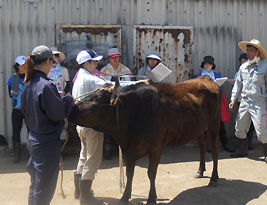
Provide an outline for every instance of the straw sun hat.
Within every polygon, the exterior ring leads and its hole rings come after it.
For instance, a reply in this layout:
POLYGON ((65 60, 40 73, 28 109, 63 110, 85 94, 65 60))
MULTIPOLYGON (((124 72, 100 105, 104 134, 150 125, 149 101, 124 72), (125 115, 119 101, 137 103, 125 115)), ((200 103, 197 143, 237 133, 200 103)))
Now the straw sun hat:
POLYGON ((239 48, 244 52, 246 53, 247 51, 247 46, 249 45, 254 47, 258 49, 260 53, 260 56, 258 56, 262 59, 260 60, 264 60, 266 57, 266 52, 264 48, 263 48, 261 43, 259 43, 261 42, 255 39, 252 40, 248 42, 249 41, 243 41, 238 43, 239 48))

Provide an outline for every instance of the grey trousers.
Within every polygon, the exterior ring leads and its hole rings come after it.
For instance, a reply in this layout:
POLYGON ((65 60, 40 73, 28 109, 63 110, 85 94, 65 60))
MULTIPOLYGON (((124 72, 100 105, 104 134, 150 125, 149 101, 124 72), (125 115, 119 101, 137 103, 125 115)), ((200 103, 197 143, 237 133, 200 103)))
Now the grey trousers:
POLYGON ((246 99, 242 98, 240 104, 236 121, 235 130, 236 130, 235 134, 238 138, 243 139, 247 138, 247 133, 250 127, 251 121, 252 120, 259 141, 263 143, 263 144, 267 143, 267 138, 266 117, 266 103, 264 100, 260 100, 250 101, 246 99))
POLYGON ((84 180, 93 180, 102 160, 103 148, 103 133, 94 130, 90 128, 86 128, 78 126, 76 127, 77 131, 81 141, 81 147, 80 156, 77 168, 77 173, 82 175, 81 179, 84 180))

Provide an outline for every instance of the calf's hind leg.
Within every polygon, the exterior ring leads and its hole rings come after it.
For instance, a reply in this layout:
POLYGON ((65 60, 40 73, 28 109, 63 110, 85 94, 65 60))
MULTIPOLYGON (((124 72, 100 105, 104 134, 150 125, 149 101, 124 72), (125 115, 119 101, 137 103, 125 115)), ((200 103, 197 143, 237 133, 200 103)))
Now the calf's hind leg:
POLYGON ((197 140, 199 146, 200 152, 200 161, 199 168, 195 176, 195 178, 202 178, 203 176, 204 171, 206 171, 205 165, 206 157, 206 152, 207 142, 206 137, 205 135, 201 135, 197 140))
POLYGON ((218 161, 219 145, 219 132, 215 133, 214 132, 213 138, 211 135, 209 138, 209 143, 211 147, 211 149, 213 160, 213 168, 212 175, 210 179, 209 185, 207 186, 216 186, 219 177, 218 176, 218 161), (217 137, 214 137, 215 136, 217 137))
POLYGON ((152 205, 156 204, 157 195, 156 192, 155 182, 157 171, 158 166, 160 159, 162 147, 158 146, 159 147, 156 147, 152 150, 150 151, 149 156, 149 162, 148 175, 150 182, 150 189, 148 198, 147 203, 147 205, 152 205))

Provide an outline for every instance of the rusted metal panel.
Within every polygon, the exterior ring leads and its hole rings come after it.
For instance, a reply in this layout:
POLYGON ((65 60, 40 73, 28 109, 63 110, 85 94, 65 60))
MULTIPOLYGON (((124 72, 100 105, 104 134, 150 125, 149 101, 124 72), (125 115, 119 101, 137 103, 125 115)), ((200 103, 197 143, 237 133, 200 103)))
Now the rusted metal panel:
POLYGON ((115 25, 110 26, 104 25, 56 25, 56 43, 60 50, 66 54, 66 59, 64 60, 64 64, 69 70, 71 80, 76 71, 80 68, 75 59, 76 59, 77 54, 82 50, 94 49, 99 55, 104 55, 98 66, 100 69, 108 63, 107 53, 109 48, 116 46, 121 50, 121 26, 115 25))
POLYGON ((193 48, 193 27, 167 26, 134 26, 134 66, 135 64, 134 72, 137 73, 139 68, 145 66, 145 58, 149 51, 157 51, 162 60, 162 63, 169 67, 173 72, 167 79, 168 82, 179 82, 183 81, 192 77, 193 71, 192 67, 193 59, 192 46, 193 48))

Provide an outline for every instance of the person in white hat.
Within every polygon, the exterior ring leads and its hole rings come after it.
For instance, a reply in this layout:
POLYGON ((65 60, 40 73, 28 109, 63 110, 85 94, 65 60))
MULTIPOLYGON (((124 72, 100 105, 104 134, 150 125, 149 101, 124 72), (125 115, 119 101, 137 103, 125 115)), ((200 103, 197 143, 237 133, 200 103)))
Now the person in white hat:
POLYGON ((57 63, 54 63, 52 67, 50 72, 48 74, 48 78, 50 78, 53 82, 57 88, 60 94, 63 96, 69 92, 70 90, 70 86, 68 69, 60 65, 60 63, 62 63, 64 61, 65 57, 64 53, 60 52, 57 48, 53 47, 51 48, 55 61, 56 59, 57 63))
POLYGON ((19 163, 21 158, 21 139, 20 134, 23 122, 24 116, 21 110, 21 92, 22 94, 24 84, 23 84, 25 76, 25 63, 26 57, 22 55, 20 55, 15 59, 15 63, 13 66, 15 70, 15 71, 10 77, 7 83, 10 98, 12 99, 12 103, 13 107, 12 112, 12 128, 13 132, 12 137, 12 141, 14 153, 14 158, 13 163, 19 163))
MULTIPOLYGON (((129 68, 128 68, 124 65, 120 63, 120 56, 121 56, 119 51, 118 48, 114 47, 108 50, 108 58, 110 63, 108 64, 99 71, 105 74, 112 75, 126 75, 126 76, 131 74, 131 72, 129 68)), ((129 81, 131 80, 130 77, 124 77, 120 79, 122 80, 129 81)), ((108 80, 111 80, 112 76, 106 76, 104 77, 108 80)))
MULTIPOLYGON (((150 51, 146 57, 146 65, 148 66, 144 67, 143 67, 138 70, 138 74, 136 75, 141 76, 147 76, 147 72, 149 72, 155 68, 161 61, 161 59, 156 51, 150 51)), ((138 79, 142 79, 140 76, 138 79)))
POLYGON ((251 119, 255 128, 258 139, 263 145, 263 149, 266 163, 267 161, 267 139, 266 116, 266 108, 267 86, 267 63, 263 61, 266 57, 266 51, 258 40, 253 39, 249 42, 247 41, 243 41, 238 44, 239 47, 242 51, 247 53, 248 61, 242 64, 239 71, 236 81, 232 90, 231 101, 229 105, 230 110, 233 110, 235 103, 241 93, 241 100, 236 121, 235 130, 236 128, 235 134, 238 139, 239 143, 235 153, 231 154, 231 157, 244 157, 248 155, 247 133, 249 129, 251 121, 251 119))
MULTIPOLYGON (((102 204, 102 202, 97 200, 93 195, 91 189, 93 180, 102 160, 103 146, 103 133, 94 130, 94 129, 77 126, 77 131, 81 141, 81 148, 79 161, 77 166, 77 170, 74 174, 74 181, 75 189, 74 196, 76 199, 80 199, 80 204, 102 204)), ((99 56, 93 51, 82 50, 78 54, 76 60, 80 66, 77 76, 73 86, 72 93, 73 97, 77 99, 77 101, 81 100, 79 97, 83 95, 100 87, 104 87, 108 82, 92 74, 96 72, 97 65, 97 61, 101 60, 104 56, 99 56)))

